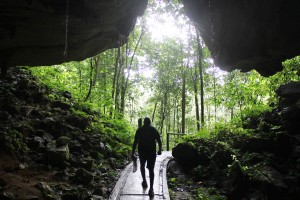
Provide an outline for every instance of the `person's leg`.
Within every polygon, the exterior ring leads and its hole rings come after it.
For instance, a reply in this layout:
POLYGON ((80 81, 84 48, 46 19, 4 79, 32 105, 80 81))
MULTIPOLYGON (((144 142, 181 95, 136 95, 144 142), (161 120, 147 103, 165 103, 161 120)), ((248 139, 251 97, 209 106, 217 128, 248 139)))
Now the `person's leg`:
POLYGON ((150 191, 152 189, 153 191, 154 177, 154 169, 152 168, 153 169, 149 169, 149 173, 150 183, 150 191))
POLYGON ((149 171, 150 184, 149 195, 151 197, 155 196, 154 195, 153 184, 154 186, 154 169, 155 165, 156 157, 152 157, 152 158, 147 160, 147 167, 149 171))
POLYGON ((140 169, 143 181, 142 182, 142 187, 144 188, 148 187, 145 174, 145 167, 146 159, 140 156, 140 169))

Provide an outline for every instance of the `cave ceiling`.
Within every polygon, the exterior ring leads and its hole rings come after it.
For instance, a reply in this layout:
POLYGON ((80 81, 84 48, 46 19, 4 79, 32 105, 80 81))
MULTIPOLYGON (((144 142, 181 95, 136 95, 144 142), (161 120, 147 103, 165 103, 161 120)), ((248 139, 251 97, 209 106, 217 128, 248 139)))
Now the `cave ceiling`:
POLYGON ((9 66, 24 65, 34 66, 59 64, 68 61, 81 60, 95 55, 108 49, 120 46, 120 44, 126 40, 130 32, 134 27, 137 17, 143 15, 147 5, 147 0, 0 0, 0 64, 9 66))
POLYGON ((216 64, 226 71, 230 71, 234 69, 240 69, 243 71, 248 71, 255 68, 259 73, 266 76, 271 75, 282 69, 282 62, 295 56, 300 55, 300 0, 275 0, 271 1, 267 0, 182 0, 184 4, 188 16, 196 23, 201 35, 211 52, 216 64))
MULTIPOLYGON (((95 55, 108 49, 120 46, 127 38, 134 25, 138 16, 142 16, 147 6, 147 0, 15 0, 0 0, 0 67, 25 65, 34 66, 59 64, 68 61, 81 60, 95 55)), ((299 37, 300 27, 300 0, 294 0, 182 0, 187 14, 195 23, 203 39, 210 50, 216 64, 225 70, 230 71, 234 69, 240 69, 245 72, 255 68, 260 74, 268 76, 282 70, 282 61, 300 55, 300 41, 299 37)))

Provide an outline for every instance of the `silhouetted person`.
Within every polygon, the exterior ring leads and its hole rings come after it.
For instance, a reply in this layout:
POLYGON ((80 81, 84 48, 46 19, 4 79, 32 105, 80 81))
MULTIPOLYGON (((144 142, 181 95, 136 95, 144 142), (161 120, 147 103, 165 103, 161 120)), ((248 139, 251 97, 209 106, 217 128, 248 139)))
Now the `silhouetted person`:
POLYGON ((150 183, 149 196, 152 197, 154 196, 153 186, 154 178, 154 169, 156 158, 156 142, 158 142, 159 148, 158 155, 161 155, 162 145, 162 144, 159 133, 158 132, 152 125, 151 127, 151 120, 147 117, 146 117, 143 122, 143 126, 138 128, 136 132, 132 150, 132 158, 134 158, 134 153, 136 149, 137 144, 138 146, 138 152, 140 160, 140 167, 141 173, 143 180, 142 184, 143 188, 144 188, 148 187, 145 175, 145 165, 147 161, 147 167, 149 171, 150 183))

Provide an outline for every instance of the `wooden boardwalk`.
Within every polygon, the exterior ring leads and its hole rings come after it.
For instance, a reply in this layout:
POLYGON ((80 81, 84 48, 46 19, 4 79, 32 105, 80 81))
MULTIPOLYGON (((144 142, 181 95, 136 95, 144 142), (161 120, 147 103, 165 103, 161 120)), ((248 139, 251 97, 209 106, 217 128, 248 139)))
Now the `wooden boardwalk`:
POLYGON ((148 185, 148 188, 144 189, 141 184, 142 180, 141 174, 139 168, 140 168, 139 161, 137 161, 138 165, 137 171, 133 174, 133 163, 131 163, 124 169, 109 198, 111 200, 138 200, 155 199, 153 200, 161 199, 168 200, 170 199, 169 195, 167 182, 166 171, 168 161, 172 158, 171 151, 164 151, 161 155, 157 156, 156 161, 155 167, 154 190, 155 195, 152 199, 148 196, 149 186, 150 183, 148 170, 146 168, 146 177, 148 185))

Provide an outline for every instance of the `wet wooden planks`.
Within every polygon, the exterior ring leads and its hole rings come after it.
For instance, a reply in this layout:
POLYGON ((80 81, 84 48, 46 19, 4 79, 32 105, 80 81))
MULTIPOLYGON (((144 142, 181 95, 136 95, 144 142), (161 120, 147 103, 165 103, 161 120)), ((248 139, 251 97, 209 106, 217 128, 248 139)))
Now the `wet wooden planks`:
MULTIPOLYGON (((146 199, 149 200, 150 198, 148 194, 149 187, 145 189, 141 186, 142 179, 139 168, 139 160, 138 162, 138 170, 134 173, 132 172, 133 164, 131 163, 124 169, 110 196, 109 200, 142 200, 146 199)), ((168 200, 170 199, 168 191, 166 172, 167 165, 168 161, 172 158, 171 151, 163 151, 161 156, 157 156, 155 167, 154 190, 155 195, 152 199, 156 200, 157 199, 163 199, 168 200)), ((149 176, 147 168, 146 172, 147 182, 149 186, 149 176)))

